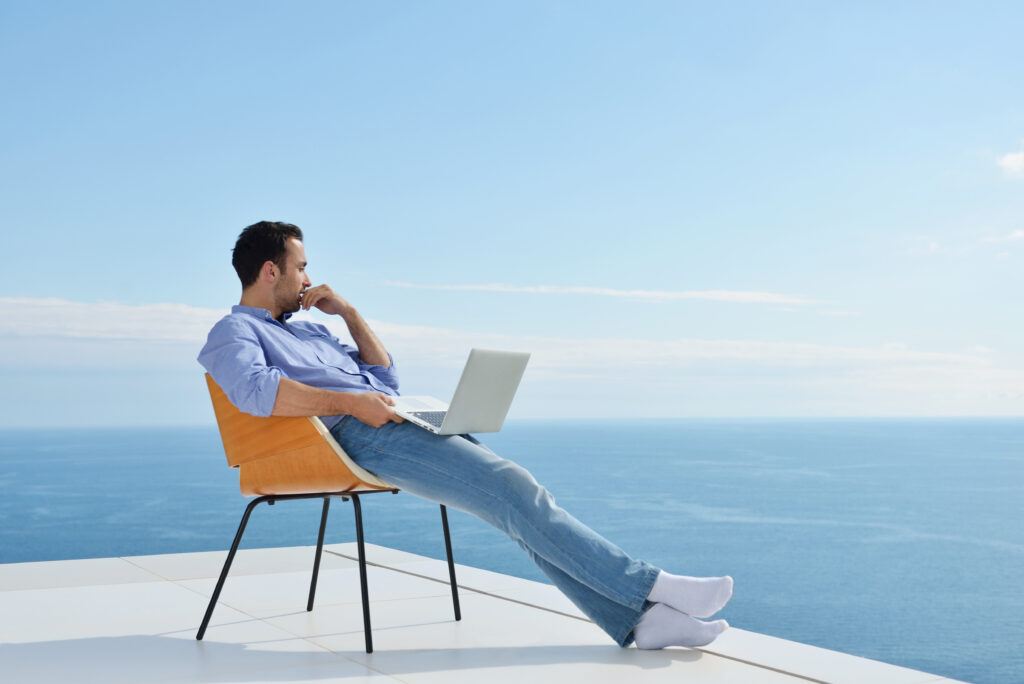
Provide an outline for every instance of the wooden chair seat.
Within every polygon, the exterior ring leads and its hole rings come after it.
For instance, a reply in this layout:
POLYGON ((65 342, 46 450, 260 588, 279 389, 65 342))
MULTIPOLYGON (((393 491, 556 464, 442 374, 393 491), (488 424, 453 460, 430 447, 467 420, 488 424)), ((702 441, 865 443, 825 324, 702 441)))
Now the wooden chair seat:
MULTIPOLYGON (((366 651, 372 653, 372 641, 360 496, 380 492, 398 493, 399 489, 381 480, 355 463, 342 449, 318 417, 259 417, 244 413, 234 406, 218 384, 206 373, 206 379, 228 465, 239 470, 240 489, 243 495, 257 497, 247 505, 196 638, 203 638, 251 514, 256 506, 265 502, 272 505, 278 501, 315 498, 323 498, 323 505, 312 577, 307 603, 307 612, 313 609, 316 587, 331 496, 352 501, 355 517, 366 651)), ((446 508, 442 503, 440 507, 455 617, 458 622, 461 618, 446 508)))
POLYGON ((318 417, 258 417, 243 412, 236 408, 210 375, 205 375, 229 467, 239 468, 240 489, 244 496, 253 496, 329 492, 346 492, 354 490, 384 490, 397 489, 359 466, 347 455, 318 417))

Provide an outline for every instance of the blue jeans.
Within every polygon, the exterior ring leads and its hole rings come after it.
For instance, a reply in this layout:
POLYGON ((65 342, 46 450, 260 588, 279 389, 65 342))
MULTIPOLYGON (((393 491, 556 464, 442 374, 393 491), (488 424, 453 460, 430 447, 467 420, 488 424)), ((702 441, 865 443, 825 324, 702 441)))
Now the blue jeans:
POLYGON ((623 648, 633 642, 633 629, 643 613, 654 604, 646 600, 660 569, 645 561, 636 560, 559 507, 550 493, 523 467, 497 455, 470 435, 438 436, 410 423, 388 423, 377 429, 347 415, 330 432, 353 461, 380 478, 412 494, 471 514, 502 530, 517 543, 568 598, 623 648))

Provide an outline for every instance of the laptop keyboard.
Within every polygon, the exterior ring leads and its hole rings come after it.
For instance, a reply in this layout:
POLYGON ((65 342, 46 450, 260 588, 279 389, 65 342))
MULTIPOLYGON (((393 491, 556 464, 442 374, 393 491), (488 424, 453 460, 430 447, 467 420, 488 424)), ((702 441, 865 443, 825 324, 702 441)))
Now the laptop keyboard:
POLYGON ((410 415, 414 416, 436 427, 440 428, 447 412, 445 411, 425 411, 421 412, 412 412, 410 415))

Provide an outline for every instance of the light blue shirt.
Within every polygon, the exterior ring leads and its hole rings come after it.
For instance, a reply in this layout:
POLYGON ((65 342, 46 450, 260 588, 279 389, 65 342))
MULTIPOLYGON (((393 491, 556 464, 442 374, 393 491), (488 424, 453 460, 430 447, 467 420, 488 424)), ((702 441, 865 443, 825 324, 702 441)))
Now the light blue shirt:
MULTIPOLYGON (((346 392, 362 392, 375 391, 399 397, 397 376, 390 353, 388 367, 363 363, 357 348, 342 343, 323 325, 306 321, 287 322, 292 314, 284 314, 282 322, 274 319, 268 309, 235 305, 229 314, 216 323, 209 333, 207 341, 197 359, 223 390, 233 404, 244 412, 259 416, 271 416, 281 376, 318 388, 346 392)), ((328 430, 341 420, 342 416, 320 416, 328 430)))

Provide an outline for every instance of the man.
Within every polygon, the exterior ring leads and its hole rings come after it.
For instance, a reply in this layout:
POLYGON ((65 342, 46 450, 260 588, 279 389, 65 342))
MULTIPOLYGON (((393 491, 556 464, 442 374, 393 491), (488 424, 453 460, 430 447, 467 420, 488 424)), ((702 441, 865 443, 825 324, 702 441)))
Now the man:
POLYGON ((403 420, 392 408, 399 386, 393 359, 355 307, 325 284, 311 286, 301 230, 292 224, 263 221, 244 228, 236 243, 231 260, 243 286, 240 303, 213 327, 198 359, 238 409, 259 416, 319 416, 348 455, 364 469, 411 494, 473 514, 500 529, 515 540, 563 593, 623 648, 635 641, 638 648, 657 649, 672 645, 695 647, 710 643, 729 626, 725 620, 701 621, 719 611, 732 596, 732 577, 701 578, 669 574, 642 560, 635 560, 556 505, 554 498, 520 465, 500 457, 470 435, 438 436, 403 420), (294 311, 314 309, 343 318, 357 348, 341 343, 325 326, 310 322, 288 322, 294 311))

